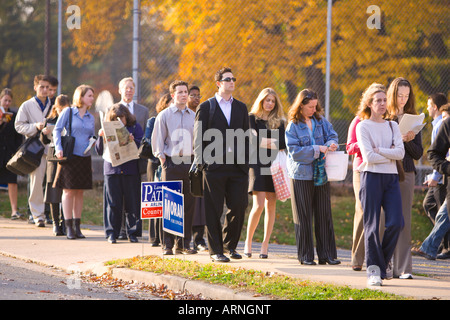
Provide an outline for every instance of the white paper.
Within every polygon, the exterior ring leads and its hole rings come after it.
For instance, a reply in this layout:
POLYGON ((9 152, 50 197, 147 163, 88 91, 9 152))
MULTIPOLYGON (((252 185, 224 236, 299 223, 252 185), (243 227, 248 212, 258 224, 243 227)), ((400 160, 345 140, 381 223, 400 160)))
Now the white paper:
POLYGON ((407 132, 412 131, 416 134, 419 133, 426 124, 427 123, 423 123, 425 117, 424 113, 419 114, 421 115, 404 114, 399 124, 399 128, 402 135, 405 135, 407 132))

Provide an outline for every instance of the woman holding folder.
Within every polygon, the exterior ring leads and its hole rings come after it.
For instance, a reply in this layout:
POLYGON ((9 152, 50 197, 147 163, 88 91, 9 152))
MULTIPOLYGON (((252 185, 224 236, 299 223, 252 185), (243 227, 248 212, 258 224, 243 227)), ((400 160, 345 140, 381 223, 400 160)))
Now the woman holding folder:
MULTIPOLYGON (((422 140, 420 131, 416 135, 413 131, 409 131, 405 134, 401 134, 405 151, 405 155, 401 163, 404 169, 405 177, 404 181, 400 181, 400 186, 403 216, 405 225, 400 234, 394 254, 393 265, 393 277, 403 279, 412 279, 411 233, 411 214, 414 191, 416 168, 415 170, 414 160, 419 160, 423 154, 422 140)), ((390 119, 400 123, 402 118, 406 114, 417 114, 415 107, 415 99, 412 87, 409 81, 401 77, 393 80, 387 92, 387 107, 390 119)))

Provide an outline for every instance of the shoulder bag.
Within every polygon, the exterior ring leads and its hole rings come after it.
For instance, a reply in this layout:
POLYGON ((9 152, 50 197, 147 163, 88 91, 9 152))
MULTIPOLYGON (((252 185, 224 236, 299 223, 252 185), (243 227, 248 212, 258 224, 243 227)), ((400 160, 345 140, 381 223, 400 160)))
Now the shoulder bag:
POLYGON ((42 157, 46 148, 40 140, 40 131, 36 135, 25 140, 25 141, 18 149, 12 158, 8 162, 6 166, 7 169, 12 172, 19 175, 26 175, 30 173, 36 169, 40 165, 42 157))
POLYGON ((67 134, 63 136, 61 136, 61 143, 63 151, 63 158, 61 159, 57 158, 55 154, 55 146, 53 145, 49 146, 47 157, 47 161, 54 162, 59 162, 61 163, 71 159, 73 155, 73 152, 75 143, 75 139, 76 138, 71 135, 72 127, 72 109, 70 106, 69 117, 69 122, 67 134))
MULTIPOLYGON (((396 160, 396 164, 399 178, 400 183, 401 182, 405 180, 405 174, 403 164, 403 160, 396 160)), ((391 127, 392 137, 392 142, 391 146, 395 146, 394 141, 394 134, 392 125, 391 121, 389 121, 390 129, 391 127)))

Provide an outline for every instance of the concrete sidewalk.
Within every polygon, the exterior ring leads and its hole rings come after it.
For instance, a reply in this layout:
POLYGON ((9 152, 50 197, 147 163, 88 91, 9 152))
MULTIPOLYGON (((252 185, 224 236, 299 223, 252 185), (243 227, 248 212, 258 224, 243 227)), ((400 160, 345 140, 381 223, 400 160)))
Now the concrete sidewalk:
MULTIPOLYGON (((109 260, 148 255, 162 256, 161 247, 151 247, 148 241, 147 234, 137 243, 130 243, 126 241, 119 241, 115 244, 111 244, 106 241, 102 228, 95 226, 83 226, 83 233, 87 239, 68 240, 65 236, 59 237, 52 236, 52 227, 39 228, 24 221, 12 220, 0 218, 0 254, 62 269, 68 271, 87 273, 92 272, 100 275, 109 270, 102 264, 109 260)), ((308 266, 300 265, 296 257, 296 246, 269 245, 269 259, 259 259, 259 244, 255 243, 253 249, 253 257, 240 260, 232 260, 228 265, 238 267, 289 275, 289 276, 347 286, 360 289, 366 288, 366 275, 365 270, 358 272, 353 271, 350 266, 350 250, 338 250, 338 258, 343 262, 336 266, 324 265, 308 266)), ((450 299, 450 260, 442 260, 430 261, 420 257, 413 257, 413 265, 414 279, 410 280, 395 279, 384 281, 380 290, 395 294, 414 297, 416 299, 450 299)), ((222 286, 214 286, 207 284, 175 277, 117 268, 112 270, 113 276, 127 280, 132 280, 149 283, 164 283, 172 290, 186 289, 195 295, 201 293, 206 297, 225 300, 240 299, 252 299, 252 295, 237 293, 222 286)), ((201 252, 194 255, 179 255, 171 256, 187 260, 195 260, 202 263, 207 263, 211 262, 208 252, 201 252)), ((238 252, 243 253, 243 244, 239 245, 238 252)))

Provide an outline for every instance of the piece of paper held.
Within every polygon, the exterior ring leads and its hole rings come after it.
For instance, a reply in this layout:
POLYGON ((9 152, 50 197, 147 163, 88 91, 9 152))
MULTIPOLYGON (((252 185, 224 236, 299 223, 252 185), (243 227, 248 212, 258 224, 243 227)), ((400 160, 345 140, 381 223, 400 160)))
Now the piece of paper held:
POLYGON ((422 113, 419 115, 404 114, 399 124, 399 128, 402 135, 405 135, 407 132, 412 131, 416 134, 421 131, 426 124, 427 123, 423 123, 425 118, 425 117, 424 113, 422 113))

